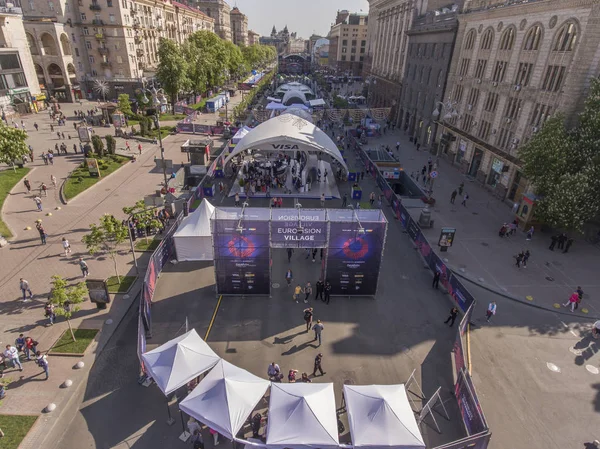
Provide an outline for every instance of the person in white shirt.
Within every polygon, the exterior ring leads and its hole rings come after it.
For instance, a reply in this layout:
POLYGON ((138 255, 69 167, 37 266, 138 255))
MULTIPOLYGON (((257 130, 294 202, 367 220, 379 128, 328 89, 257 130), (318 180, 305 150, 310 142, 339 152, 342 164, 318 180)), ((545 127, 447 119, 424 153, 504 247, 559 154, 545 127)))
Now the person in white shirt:
POLYGON ((48 380, 49 376, 49 367, 48 363, 47 356, 39 351, 37 351, 36 354, 36 360, 39 367, 43 368, 44 371, 46 376, 45 380, 48 380))
POLYGON ((274 362, 272 362, 268 367, 268 375, 269 379, 276 382, 280 382, 283 377, 279 365, 274 362))
POLYGON ((69 241, 64 237, 62 239, 62 245, 64 250, 65 256, 66 257, 72 252, 71 249, 69 241))
POLYGON ((187 427, 190 434, 192 435, 199 434, 200 436, 200 441, 202 441, 201 434, 201 427, 199 423, 192 417, 190 417, 187 423, 187 427))
POLYGON ((20 371, 24 371, 21 363, 19 359, 19 351, 14 347, 10 345, 6 345, 6 349, 4 352, 5 361, 12 362, 13 367, 14 367, 18 366, 20 371))
POLYGON ((488 306, 488 308, 486 314, 486 321, 489 323, 492 316, 494 316, 496 313, 496 304, 493 300, 488 306))

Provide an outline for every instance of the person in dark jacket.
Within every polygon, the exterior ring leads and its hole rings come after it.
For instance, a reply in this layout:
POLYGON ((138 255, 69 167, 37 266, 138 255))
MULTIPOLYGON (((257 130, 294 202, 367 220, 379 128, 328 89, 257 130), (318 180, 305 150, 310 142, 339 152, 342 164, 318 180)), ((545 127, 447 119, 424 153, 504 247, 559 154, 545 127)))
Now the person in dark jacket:
POLYGON ((450 321, 449 327, 452 327, 458 314, 458 310, 456 307, 452 307, 450 311, 450 313, 448 317, 444 322, 444 324, 448 324, 450 321))

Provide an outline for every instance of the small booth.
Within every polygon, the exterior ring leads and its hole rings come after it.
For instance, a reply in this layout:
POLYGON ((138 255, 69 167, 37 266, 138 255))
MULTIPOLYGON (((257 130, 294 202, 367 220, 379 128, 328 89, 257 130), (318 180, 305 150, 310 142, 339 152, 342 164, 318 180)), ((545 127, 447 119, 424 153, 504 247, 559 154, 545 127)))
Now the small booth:
POLYGON ((519 206, 514 215, 518 222, 518 226, 521 230, 525 231, 529 230, 532 226, 536 226, 540 224, 535 218, 535 212, 534 214, 537 198, 533 193, 527 193, 522 196, 519 206))
POLYGON ((187 153, 189 162, 193 165, 201 165, 208 166, 210 161, 210 157, 213 147, 213 141, 209 138, 202 138, 198 139, 188 139, 181 147, 181 153, 187 153))
POLYGON ((173 237, 178 262, 187 261, 205 261, 214 259, 210 219, 215 209, 213 205, 205 198, 196 210, 183 219, 173 237))

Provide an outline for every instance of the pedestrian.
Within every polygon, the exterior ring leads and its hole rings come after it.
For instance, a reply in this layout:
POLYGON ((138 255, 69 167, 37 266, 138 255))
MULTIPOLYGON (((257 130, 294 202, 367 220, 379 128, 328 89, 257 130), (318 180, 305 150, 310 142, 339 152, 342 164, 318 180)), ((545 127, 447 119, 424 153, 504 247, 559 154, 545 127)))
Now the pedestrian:
POLYGON ((313 377, 317 377, 316 376, 317 369, 319 371, 321 375, 327 374, 323 371, 322 366, 322 360, 323 356, 321 352, 315 358, 314 362, 313 377))
POLYGON ((288 286, 290 286, 291 283, 293 279, 293 274, 291 269, 289 269, 286 271, 285 278, 288 286))
POLYGON ((291 258, 293 253, 293 249, 291 248, 287 248, 287 255, 288 263, 291 263, 291 258))
POLYGON ((15 346, 20 353, 22 351, 25 352, 26 344, 24 334, 20 334, 18 338, 15 341, 15 346))
POLYGON ((373 192, 371 192, 369 196, 369 202, 371 206, 372 207, 373 207, 375 200, 375 193, 373 192))
POLYGON ((324 288, 325 297, 323 301, 327 304, 329 304, 330 300, 330 294, 332 287, 329 281, 327 279, 324 288))
POLYGON ((214 447, 215 446, 219 444, 219 433, 215 430, 211 428, 209 428, 209 431, 213 438, 214 447))
POLYGON ((56 189, 57 185, 57 180, 55 176, 54 175, 50 175, 51 182, 54 188, 56 189))
POLYGON ((567 308, 570 304, 571 308, 571 312, 574 312, 576 305, 580 302, 579 295, 579 294, 576 290, 569 298, 567 302, 562 306, 567 308))
POLYGON ((45 165, 48 165, 48 157, 44 151, 41 155, 42 158, 45 165))
POLYGON ((523 264, 523 268, 526 268, 527 266, 527 262, 530 256, 530 252, 527 249, 523 255, 522 264, 523 264))
POLYGON ((43 194, 44 197, 47 197, 47 186, 42 182, 40 186, 40 194, 43 194))
MULTIPOLYGON (((310 282, 307 282, 304 289, 305 296, 304 301, 304 303, 308 303, 308 300, 310 296, 312 293, 312 287, 310 282)), ((313 260, 314 262, 314 259, 313 260)))
POLYGON ((236 192, 235 197, 235 206, 238 207, 239 207, 240 203, 240 198, 239 193, 236 192))
POLYGON ((48 153, 48 160, 50 163, 50 165, 53 165, 53 161, 54 157, 53 153, 48 153))
POLYGON ((81 256, 78 261, 78 263, 82 272, 83 277, 86 278, 89 274, 89 269, 87 264, 81 256))
POLYGON ((41 223, 42 222, 37 222, 36 227, 39 233, 41 241, 41 244, 44 245, 46 244, 46 239, 47 235, 43 226, 41 223))
POLYGON ((302 293, 302 288, 301 288, 300 284, 296 284, 298 285, 294 288, 293 299, 294 299, 297 304, 298 302, 299 295, 302 293))
POLYGON ((558 238, 558 249, 564 249, 564 246, 567 240, 567 237, 565 233, 561 233, 558 238))
POLYGON ((195 431, 201 431, 201 427, 197 421, 192 417, 190 417, 187 423, 187 427, 190 434, 193 435, 197 432, 195 431))
POLYGON ((34 121, 34 125, 33 125, 36 131, 38 131, 39 127, 39 125, 35 122, 34 121))
POLYGON ((45 315, 49 320, 49 324, 53 326, 56 316, 54 309, 54 305, 49 301, 45 305, 44 309, 45 315))
POLYGON ((142 153, 142 146, 140 142, 138 145, 138 150, 140 156, 142 153))
POLYGON ((318 339, 319 345, 320 347, 321 343, 321 335, 324 328, 323 324, 322 324, 321 320, 317 320, 317 322, 313 327, 313 329, 315 333, 315 337, 313 341, 317 341, 318 339))
POLYGON ((322 192, 320 200, 321 204, 321 207, 324 208, 325 206, 325 194, 323 193, 322 192))
POLYGON ((26 293, 30 294, 29 295, 29 299, 30 301, 33 297, 32 292, 30 288, 29 282, 23 278, 20 278, 20 289, 22 293, 23 297, 23 301, 27 301, 26 293))
MULTIPOLYGON (((531 226, 531 227, 527 233, 526 238, 526 240, 530 241, 531 240, 534 233, 534 226, 531 226)), ((560 246, 559 247, 560 249, 560 246)))
POLYGON ((37 351, 36 354, 36 359, 38 366, 42 368, 46 376, 45 380, 48 380, 49 376, 49 370, 47 356, 43 354, 39 351, 37 351))
POLYGON ((457 191, 456 189, 452 192, 450 200, 451 205, 455 203, 455 199, 457 195, 457 191))
POLYGON ((361 181, 364 180, 365 172, 366 171, 361 171, 361 181))
POLYGON ((578 286, 576 291, 578 295, 578 299, 576 303, 574 308, 577 309, 581 303, 583 298, 584 293, 581 287, 579 286, 578 286))
POLYGON ((306 332, 308 333, 312 325, 313 317, 313 308, 311 307, 309 308, 304 309, 304 319, 306 323, 306 332))
POLYGON ((523 260, 524 254, 522 251, 515 256, 516 260, 516 265, 519 269, 521 267, 521 263, 523 260))
POLYGON ((50 125, 50 127, 52 134, 54 131, 54 127, 51 123, 50 125))
POLYGON ((312 262, 314 263, 316 260, 317 249, 315 248, 313 248, 312 251, 312 262))
POLYGON ((341 206, 342 208, 346 208, 347 206, 347 193, 344 193, 342 200, 342 204, 341 206))
POLYGON ((20 371, 24 371, 21 363, 19 359, 19 352, 14 346, 8 345, 6 345, 6 349, 4 352, 4 357, 6 362, 11 362, 11 363, 14 369, 18 366, 20 371))
POLYGON ((77 154, 77 144, 73 144, 74 155, 75 154, 77 154))
POLYGON ((560 236, 553 235, 551 238, 551 243, 549 247, 549 250, 554 251, 554 247, 555 247, 558 241, 559 237, 560 236))
POLYGON ((448 318, 444 321, 444 324, 448 324, 450 321, 449 327, 453 327, 453 325, 458 314, 458 310, 456 307, 452 307, 449 314, 448 318))
POLYGON ((71 249, 69 241, 64 237, 62 239, 62 244, 65 256, 66 257, 72 252, 71 249))
POLYGON ((439 281, 440 279, 441 273, 439 269, 436 269, 436 271, 433 278, 432 287, 438 289, 439 285, 439 281))
POLYGON ((396 151, 398 152, 400 147, 400 143, 398 140, 396 143, 396 151))
POLYGON ((316 291, 315 300, 319 299, 319 298, 323 301, 324 284, 321 278, 316 283, 316 291))
POLYGON ((463 199, 461 203, 464 207, 466 207, 467 199, 468 201, 469 197, 468 193, 465 192, 463 199))
POLYGON ((496 314, 497 307, 495 301, 493 301, 489 303, 486 313, 486 320, 489 324, 491 318, 496 314))
POLYGON ((566 245, 564 250, 563 253, 568 253, 568 252, 574 241, 574 239, 572 238, 568 238, 566 242, 566 245))
POLYGON ((24 178, 24 184, 27 190, 27 193, 30 193, 31 189, 31 185, 29 180, 26 178, 24 178))
POLYGON ((28 337, 25 338, 25 344, 24 351, 25 355, 27 358, 27 360, 31 360, 31 354, 35 355, 37 352, 37 347, 39 343, 28 336, 28 337))
POLYGON ((464 187, 464 182, 461 182, 461 183, 458 188, 458 194, 461 195, 462 195, 464 187))

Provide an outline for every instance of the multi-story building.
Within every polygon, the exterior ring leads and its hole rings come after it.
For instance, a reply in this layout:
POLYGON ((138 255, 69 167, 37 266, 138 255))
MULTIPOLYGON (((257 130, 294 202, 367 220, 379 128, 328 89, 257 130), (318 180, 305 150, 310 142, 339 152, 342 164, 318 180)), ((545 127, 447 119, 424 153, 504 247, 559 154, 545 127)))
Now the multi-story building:
POLYGON ((363 64, 365 59, 367 48, 367 28, 369 21, 367 14, 350 13, 346 10, 338 11, 335 23, 331 27, 328 38, 330 42, 328 57, 330 66, 341 72, 353 75, 360 75, 363 71, 363 64))
POLYGON ((431 146, 437 133, 437 121, 432 115, 444 97, 446 82, 458 26, 458 4, 453 7, 430 11, 414 20, 411 27, 406 33, 408 37, 408 47, 405 66, 402 80, 402 92, 398 106, 398 125, 424 147, 431 146))
POLYGON ((191 4, 202 11, 204 13, 215 20, 214 31, 224 40, 232 41, 231 21, 230 17, 231 9, 229 5, 223 0, 192 0, 191 4))
POLYGON ((287 44, 286 54, 290 54, 307 53, 306 46, 306 39, 298 38, 296 32, 292 32, 287 44))
POLYGON ((440 111, 443 130, 440 149, 466 173, 509 200, 519 202, 527 184, 519 167, 518 149, 543 125, 546 118, 558 112, 565 116, 568 125, 575 122, 588 90, 591 77, 600 76, 600 9, 597 0, 542 0, 533 2, 489 1, 465 1, 465 13, 459 17, 459 27, 446 90, 445 105, 440 111))
POLYGON ((252 30, 248 30, 248 44, 249 46, 259 44, 259 40, 260 34, 252 30))
POLYGON ((12 6, 0 6, 0 110, 3 117, 8 118, 14 113, 27 113, 42 107, 44 103, 45 98, 41 93, 27 39, 21 15, 21 8, 12 6))
POLYGON ((231 10, 230 17, 230 22, 232 38, 233 43, 240 46, 248 46, 248 20, 247 16, 242 13, 237 6, 231 10))
POLYGON ((290 37, 290 34, 286 25, 282 31, 277 32, 276 28, 273 26, 270 36, 261 36, 259 40, 260 44, 274 46, 276 49, 279 56, 283 55, 287 52, 287 48, 290 37))

